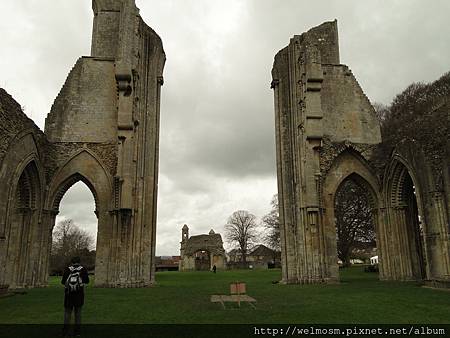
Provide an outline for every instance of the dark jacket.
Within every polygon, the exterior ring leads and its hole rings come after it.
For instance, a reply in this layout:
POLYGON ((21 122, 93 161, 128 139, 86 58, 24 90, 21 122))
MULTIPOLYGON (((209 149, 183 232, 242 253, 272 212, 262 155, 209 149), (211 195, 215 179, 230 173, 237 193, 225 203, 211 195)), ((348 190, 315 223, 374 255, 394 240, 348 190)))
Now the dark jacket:
MULTIPOLYGON (((81 307, 84 303, 84 289, 82 286, 77 292, 73 292, 69 293, 67 289, 65 289, 64 307, 81 307)), ((89 284, 89 277, 86 268, 82 267, 80 274, 83 284, 89 284)), ((66 267, 61 281, 61 284, 65 285, 68 278, 70 274, 70 270, 69 267, 66 267)), ((77 267, 81 265, 77 263, 70 266, 77 267)))

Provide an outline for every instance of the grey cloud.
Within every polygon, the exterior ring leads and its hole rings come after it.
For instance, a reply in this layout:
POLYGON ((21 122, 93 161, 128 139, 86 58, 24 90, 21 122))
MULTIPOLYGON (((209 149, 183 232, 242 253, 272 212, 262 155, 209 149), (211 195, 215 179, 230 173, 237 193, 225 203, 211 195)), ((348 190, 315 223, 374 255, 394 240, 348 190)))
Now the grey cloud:
POLYGON ((68 72, 79 56, 88 54, 90 46, 91 24, 90 6, 80 6, 80 1, 40 1, 35 3, 27 1, 16 1, 3 4, 0 12, 1 22, 2 42, 4 46, 0 52, 0 69, 2 76, 1 86, 5 83, 9 92, 24 106, 26 111, 42 129, 44 125, 44 119, 64 82, 68 72))

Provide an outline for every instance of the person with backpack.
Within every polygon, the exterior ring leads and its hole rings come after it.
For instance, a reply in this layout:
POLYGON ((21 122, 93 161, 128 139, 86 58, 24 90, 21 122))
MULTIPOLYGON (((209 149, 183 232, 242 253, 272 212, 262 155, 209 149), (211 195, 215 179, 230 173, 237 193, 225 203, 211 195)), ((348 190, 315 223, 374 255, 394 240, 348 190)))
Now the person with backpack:
POLYGON ((79 257, 73 257, 69 266, 65 268, 61 282, 65 286, 64 309, 65 307, 64 318, 64 323, 63 334, 67 336, 71 320, 72 311, 74 312, 75 326, 74 332, 75 336, 80 335, 81 329, 81 310, 84 303, 84 285, 89 283, 89 278, 87 269, 80 264, 81 262, 79 257))

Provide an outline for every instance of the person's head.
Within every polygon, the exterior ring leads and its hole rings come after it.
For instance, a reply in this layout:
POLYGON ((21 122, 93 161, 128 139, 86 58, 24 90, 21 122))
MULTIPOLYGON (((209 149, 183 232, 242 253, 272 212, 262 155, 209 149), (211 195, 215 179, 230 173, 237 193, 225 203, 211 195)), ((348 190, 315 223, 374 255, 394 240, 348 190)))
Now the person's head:
POLYGON ((71 259, 71 264, 80 264, 81 261, 79 256, 76 256, 71 259))

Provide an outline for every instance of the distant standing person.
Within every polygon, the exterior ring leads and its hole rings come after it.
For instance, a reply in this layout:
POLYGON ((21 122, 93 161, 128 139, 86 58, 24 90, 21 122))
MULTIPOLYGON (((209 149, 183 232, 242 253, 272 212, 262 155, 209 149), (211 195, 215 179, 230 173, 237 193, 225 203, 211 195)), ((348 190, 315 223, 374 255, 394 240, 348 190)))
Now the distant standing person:
POLYGON ((212 269, 215 274, 217 269, 216 265, 213 265, 213 269, 212 269))
POLYGON ((68 335, 71 319, 72 310, 74 313, 75 325, 74 334, 79 336, 81 332, 81 310, 84 303, 84 285, 89 283, 89 278, 87 269, 80 264, 81 262, 79 257, 75 257, 71 259, 71 264, 67 267, 65 269, 61 282, 65 286, 64 309, 65 307, 64 318, 64 323, 63 334, 68 335))

